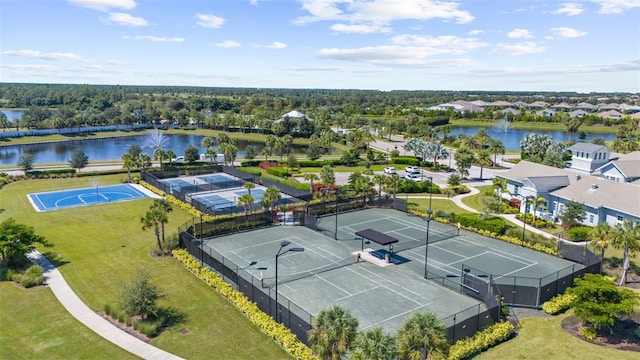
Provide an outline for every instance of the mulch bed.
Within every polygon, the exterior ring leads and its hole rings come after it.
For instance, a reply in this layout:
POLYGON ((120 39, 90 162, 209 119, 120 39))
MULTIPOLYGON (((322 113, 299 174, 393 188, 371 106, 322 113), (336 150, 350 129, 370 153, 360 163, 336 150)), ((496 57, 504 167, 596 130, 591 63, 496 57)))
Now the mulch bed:
POLYGON ((622 350, 640 352, 640 337, 635 335, 635 331, 640 325, 640 314, 633 315, 617 320, 613 328, 613 334, 610 333, 609 328, 604 328, 598 332, 597 338, 593 340, 589 340, 584 337, 581 332, 583 327, 581 320, 572 315, 564 319, 561 324, 563 329, 579 339, 601 346, 622 350))
POLYGON ((119 322, 118 320, 113 318, 105 313, 101 311, 98 314, 113 325, 124 331, 129 334, 147 343, 151 343, 151 339, 142 333, 138 331, 132 326, 128 326, 127 324, 119 322))

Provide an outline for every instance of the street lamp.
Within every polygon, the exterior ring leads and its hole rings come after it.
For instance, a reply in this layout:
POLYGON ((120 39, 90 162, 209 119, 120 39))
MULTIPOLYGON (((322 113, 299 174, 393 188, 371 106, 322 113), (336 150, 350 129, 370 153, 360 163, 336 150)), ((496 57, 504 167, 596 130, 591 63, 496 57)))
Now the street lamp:
POLYGON ((291 242, 286 240, 281 242, 280 247, 275 257, 275 294, 276 316, 276 321, 279 322, 278 299, 278 258, 288 252, 303 252, 305 248, 299 247, 288 248, 284 251, 282 251, 284 248, 291 244, 291 242))
POLYGON ((215 206, 207 206, 204 210, 200 212, 200 236, 199 240, 200 250, 200 260, 201 264, 199 265, 203 266, 203 243, 204 239, 203 220, 203 216, 205 212, 209 209, 213 208, 215 214, 215 206))
POLYGON ((527 201, 530 197, 528 196, 526 197, 522 195, 518 195, 519 198, 522 198, 523 204, 524 202, 523 217, 523 229, 522 233, 521 246, 525 247, 524 246, 525 242, 525 231, 526 223, 527 205, 527 201))
POLYGON ((428 267, 427 269, 428 261, 428 252, 429 240, 430 224, 432 213, 432 195, 431 191, 433 178, 429 176, 429 182, 430 180, 429 187, 429 208, 427 211, 427 217, 426 219, 427 223, 426 242, 425 257, 425 261, 424 278, 428 280, 428 267))

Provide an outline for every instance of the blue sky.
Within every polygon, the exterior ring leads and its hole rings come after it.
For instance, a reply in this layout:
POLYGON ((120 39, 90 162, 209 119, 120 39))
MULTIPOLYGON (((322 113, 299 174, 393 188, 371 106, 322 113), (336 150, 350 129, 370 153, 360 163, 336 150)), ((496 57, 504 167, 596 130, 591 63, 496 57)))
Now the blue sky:
POLYGON ((640 0, 538 1, 512 0, 439 0, 38 0, 2 0, 0 7, 0 82, 15 82, 150 85, 180 85, 228 87, 308 88, 402 90, 471 90, 640 92, 640 0))

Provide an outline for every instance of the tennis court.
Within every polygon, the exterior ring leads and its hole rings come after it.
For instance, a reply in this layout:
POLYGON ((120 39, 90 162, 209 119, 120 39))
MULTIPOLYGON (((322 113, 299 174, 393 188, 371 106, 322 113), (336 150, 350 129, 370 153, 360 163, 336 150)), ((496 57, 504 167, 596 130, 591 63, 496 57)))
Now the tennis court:
POLYGON ((533 285, 538 285, 537 280, 550 274, 574 265, 572 262, 525 248, 463 230, 458 233, 457 227, 433 221, 429 222, 429 242, 428 251, 426 247, 427 223, 423 218, 396 210, 382 209, 370 209, 366 210, 342 213, 337 216, 333 215, 318 218, 317 227, 333 233, 337 225, 338 242, 355 242, 360 245, 360 240, 354 233, 366 229, 373 229, 396 238, 399 242, 386 249, 374 243, 368 244, 377 254, 391 252, 392 258, 396 256, 424 263, 425 255, 428 252, 427 263, 428 278, 441 277, 460 277, 463 267, 477 270, 484 275, 490 275, 498 284, 503 279, 516 277, 532 279, 536 281, 533 285))
POLYGON ((275 286, 276 256, 284 240, 292 243, 283 249, 302 247, 305 251, 285 253, 278 258, 278 292, 282 299, 289 299, 309 313, 315 315, 322 309, 334 304, 340 304, 349 307, 353 315, 359 319, 361 329, 379 325, 391 332, 399 328, 407 315, 416 311, 432 311, 444 318, 470 307, 485 307, 482 302, 445 288, 421 278, 423 263, 415 261, 399 266, 382 266, 358 258, 357 254, 360 249, 360 243, 335 241, 307 228, 299 226, 279 226, 206 240, 203 246, 203 252, 215 251, 242 268, 255 261, 262 270, 250 267, 244 269, 257 279, 262 279, 263 292, 275 286))
POLYGON ((96 182, 96 186, 84 188, 47 192, 28 194, 29 201, 36 210, 40 212, 68 208, 101 204, 140 199, 149 197, 145 192, 130 184, 122 184, 106 186, 99 186, 96 182))

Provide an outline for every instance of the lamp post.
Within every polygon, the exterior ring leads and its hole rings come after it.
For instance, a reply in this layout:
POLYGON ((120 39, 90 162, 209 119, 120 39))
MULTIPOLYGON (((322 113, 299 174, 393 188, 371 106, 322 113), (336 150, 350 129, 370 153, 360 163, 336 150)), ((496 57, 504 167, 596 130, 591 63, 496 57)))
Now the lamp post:
POLYGON ((299 247, 288 248, 284 252, 283 249, 292 243, 286 240, 281 242, 280 247, 275 257, 275 295, 276 317, 276 321, 279 322, 278 299, 278 258, 288 252, 303 252, 305 248, 299 247))
POLYGON ((340 187, 336 190, 332 192, 336 195, 335 204, 335 225, 334 240, 338 240, 337 236, 338 226, 338 203, 340 192, 342 189, 347 190, 351 190, 353 189, 349 188, 340 187))
POLYGON ((207 206, 204 210, 200 212, 200 235, 199 239, 200 251, 200 260, 201 264, 199 265, 203 266, 203 243, 204 239, 203 222, 203 216, 205 212, 209 209, 213 208, 215 214, 215 206, 207 206))
POLYGON ((519 198, 523 198, 522 199, 524 205, 523 214, 523 229, 522 233, 521 246, 524 247, 525 239, 526 216, 527 212, 527 201, 530 197, 528 196, 526 197, 522 195, 518 195, 519 198))
POLYGON ((430 224, 432 213, 432 195, 431 191, 432 183, 432 177, 429 177, 429 208, 427 211, 427 217, 426 219, 427 223, 426 240, 425 257, 425 261, 424 278, 428 280, 428 252, 429 240, 430 224))

